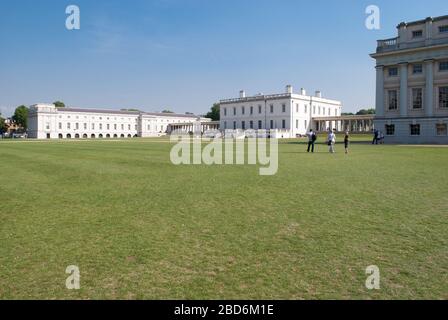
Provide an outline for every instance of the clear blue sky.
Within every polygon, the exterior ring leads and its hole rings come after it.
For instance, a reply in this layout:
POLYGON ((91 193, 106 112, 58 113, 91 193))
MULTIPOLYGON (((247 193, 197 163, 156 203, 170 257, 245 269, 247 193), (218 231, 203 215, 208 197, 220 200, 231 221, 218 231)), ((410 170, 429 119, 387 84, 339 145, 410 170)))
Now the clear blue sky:
POLYGON ((149 111, 159 111, 167 107, 177 112, 205 113, 216 100, 238 96, 239 89, 245 89, 249 94, 283 92, 285 84, 291 84, 297 89, 304 87, 310 92, 321 89, 324 96, 343 101, 345 112, 374 105, 375 77, 374 62, 369 56, 375 49, 377 39, 395 37, 396 25, 401 22, 448 14, 447 0, 409 0, 403 1, 367 0, 314 1, 284 0, 89 0, 0 0, 0 111, 8 116, 17 105, 61 100, 70 106, 93 108, 138 108, 149 111), (81 12, 81 31, 68 31, 65 27, 65 7, 70 4, 79 5, 81 12), (365 28, 365 9, 372 3, 381 8, 381 30, 372 31, 365 28))

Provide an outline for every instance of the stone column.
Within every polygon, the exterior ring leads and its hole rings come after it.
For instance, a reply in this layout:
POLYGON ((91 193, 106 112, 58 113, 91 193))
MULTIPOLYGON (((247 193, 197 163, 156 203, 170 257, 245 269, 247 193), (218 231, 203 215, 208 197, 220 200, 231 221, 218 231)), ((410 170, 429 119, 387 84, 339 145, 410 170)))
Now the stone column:
POLYGON ((425 100, 425 106, 424 104, 425 111, 425 115, 429 117, 433 116, 434 106, 434 60, 426 60, 425 63, 426 71, 425 69, 426 77, 425 100))
POLYGON ((384 66, 380 65, 376 67, 376 115, 380 117, 384 117, 384 66))
POLYGON ((400 107, 399 105, 400 111, 400 116, 405 117, 408 115, 408 64, 406 63, 401 63, 400 66, 400 107))

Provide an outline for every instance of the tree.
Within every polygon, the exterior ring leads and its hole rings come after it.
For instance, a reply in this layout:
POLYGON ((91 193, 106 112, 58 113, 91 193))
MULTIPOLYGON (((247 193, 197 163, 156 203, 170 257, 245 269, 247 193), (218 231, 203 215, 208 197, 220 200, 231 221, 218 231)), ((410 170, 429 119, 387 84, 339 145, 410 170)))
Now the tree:
POLYGON ((166 109, 161 112, 163 113, 175 113, 173 111, 166 109))
POLYGON ((122 111, 137 112, 142 112, 138 109, 132 108, 127 109, 125 108, 120 110, 122 111))
POLYGON ((357 112, 356 115, 369 115, 374 114, 376 113, 375 109, 371 108, 369 109, 362 109, 357 112))
POLYGON ((13 116, 12 119, 17 125, 21 127, 25 130, 27 129, 28 108, 26 106, 22 105, 16 108, 13 116))
POLYGON ((65 104, 64 103, 60 101, 57 101, 52 104, 54 104, 56 108, 65 108, 65 104))
POLYGON ((7 127, 5 121, 5 120, 2 116, 1 118, 1 113, 0 116, 0 134, 2 134, 6 132, 7 131, 7 127))
POLYGON ((349 116, 354 115, 354 114, 350 112, 348 113, 343 113, 340 115, 345 116, 349 116))
POLYGON ((220 107, 219 103, 214 103, 212 107, 211 106, 211 111, 207 113, 205 117, 208 118, 212 119, 212 121, 219 121, 220 119, 220 107))

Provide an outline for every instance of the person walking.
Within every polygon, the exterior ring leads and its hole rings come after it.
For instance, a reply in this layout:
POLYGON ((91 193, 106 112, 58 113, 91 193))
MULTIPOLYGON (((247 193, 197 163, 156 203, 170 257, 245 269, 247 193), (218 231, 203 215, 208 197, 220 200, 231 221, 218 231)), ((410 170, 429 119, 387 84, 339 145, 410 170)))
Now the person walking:
POLYGON ((316 139, 317 141, 317 136, 313 129, 309 129, 311 130, 307 133, 308 141, 308 145, 307 152, 309 153, 311 149, 312 154, 313 152, 314 154, 315 145, 316 139))
POLYGON ((331 153, 335 153, 335 148, 334 148, 336 141, 336 136, 334 132, 330 129, 328 136, 328 140, 329 152, 331 153))
POLYGON ((349 138, 349 133, 348 130, 345 134, 344 141, 345 150, 345 154, 348 154, 349 152, 349 144, 350 136, 349 138))
POLYGON ((379 136, 379 130, 375 129, 374 132, 374 137, 372 142, 372 146, 374 144, 378 144, 379 136))

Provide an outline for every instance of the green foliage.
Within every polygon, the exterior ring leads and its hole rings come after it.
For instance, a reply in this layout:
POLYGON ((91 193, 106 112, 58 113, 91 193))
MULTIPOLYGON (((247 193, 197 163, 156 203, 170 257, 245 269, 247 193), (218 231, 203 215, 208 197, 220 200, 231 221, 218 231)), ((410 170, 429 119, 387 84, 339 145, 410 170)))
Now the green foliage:
POLYGON ((161 112, 163 113, 175 113, 173 111, 166 109, 161 112))
POLYGON ((5 120, 1 115, 0 113, 0 134, 4 134, 2 133, 6 132, 7 128, 5 121, 5 120))
POLYGON ((60 101, 57 101, 53 103, 57 108, 65 108, 65 104, 64 103, 60 101))
POLYGON ((27 107, 23 105, 20 106, 16 108, 13 116, 12 119, 17 125, 25 130, 27 129, 28 119, 28 111, 29 111, 27 107))
POLYGON ((212 121, 219 121, 220 119, 220 107, 219 103, 214 103, 212 107, 211 106, 211 111, 207 113, 205 117, 208 118, 212 119, 212 121))
POLYGON ((376 112, 377 111, 373 108, 369 108, 371 109, 362 109, 355 114, 357 115, 374 115, 376 112))

